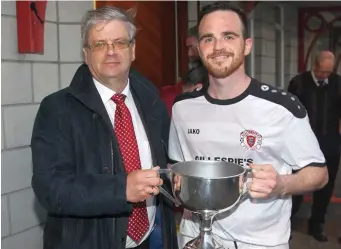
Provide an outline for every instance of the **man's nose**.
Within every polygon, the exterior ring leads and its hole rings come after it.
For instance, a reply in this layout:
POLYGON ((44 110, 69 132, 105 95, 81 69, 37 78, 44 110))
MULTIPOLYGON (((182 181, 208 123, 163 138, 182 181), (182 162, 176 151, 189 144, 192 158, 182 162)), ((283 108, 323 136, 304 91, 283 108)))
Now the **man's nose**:
POLYGON ((107 53, 108 55, 112 55, 116 53, 116 52, 115 48, 113 44, 107 44, 107 48, 105 49, 107 49, 107 53))
POLYGON ((224 43, 222 39, 216 39, 214 43, 214 46, 215 50, 220 50, 225 48, 224 45, 224 43))
POLYGON ((188 56, 190 57, 194 55, 194 54, 191 48, 189 48, 188 51, 188 56))

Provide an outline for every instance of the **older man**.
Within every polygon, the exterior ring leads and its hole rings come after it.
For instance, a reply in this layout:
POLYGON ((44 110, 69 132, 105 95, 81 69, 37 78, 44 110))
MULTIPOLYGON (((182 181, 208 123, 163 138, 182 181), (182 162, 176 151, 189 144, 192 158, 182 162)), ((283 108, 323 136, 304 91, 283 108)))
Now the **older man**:
POLYGON ((32 185, 38 199, 48 213, 44 236, 44 249, 120 249, 127 248, 150 249, 150 236, 154 228, 155 217, 161 214, 163 243, 159 248, 173 249, 177 247, 175 224, 171 203, 165 201, 158 193, 158 188, 163 182, 154 166, 166 167, 167 163, 163 146, 168 141, 169 120, 166 107, 158 97, 157 89, 143 77, 129 73, 131 64, 135 57, 135 34, 136 30, 131 17, 119 9, 110 6, 87 12, 81 29, 86 64, 80 66, 73 78, 70 86, 47 97, 43 100, 37 114, 32 135, 33 173, 32 185))
POLYGON ((196 60, 200 60, 200 58, 198 48, 198 31, 197 26, 194 26, 188 30, 188 34, 186 40, 186 45, 188 50, 189 66, 190 69, 194 66, 196 65, 196 60))
MULTIPOLYGON (((298 97, 307 110, 311 126, 318 140, 321 149, 325 157, 329 175, 329 181, 327 185, 320 190, 314 192, 313 197, 312 213, 309 222, 309 228, 308 233, 317 240, 322 242, 328 240, 327 236, 324 234, 323 227, 326 211, 331 198, 340 161, 340 131, 341 105, 341 77, 333 72, 335 63, 334 55, 329 51, 322 51, 316 55, 312 71, 305 72, 294 77, 289 84, 288 91, 292 93, 298 97)), ((303 200, 303 196, 293 196, 293 216, 298 211, 300 204, 303 200)))

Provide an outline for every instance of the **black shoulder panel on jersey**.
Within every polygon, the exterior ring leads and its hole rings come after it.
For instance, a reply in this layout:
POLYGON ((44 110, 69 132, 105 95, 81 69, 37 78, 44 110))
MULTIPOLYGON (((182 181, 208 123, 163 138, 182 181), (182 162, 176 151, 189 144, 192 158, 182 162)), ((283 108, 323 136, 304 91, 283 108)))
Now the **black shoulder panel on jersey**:
POLYGON ((249 94, 259 98, 261 98, 269 101, 275 103, 284 107, 293 114, 296 118, 300 118, 301 119, 305 117, 306 117, 307 113, 305 108, 296 96, 290 93, 283 90, 267 84, 259 82, 255 80, 252 80, 251 86, 248 90, 250 91, 249 94))
POLYGON ((204 95, 204 92, 200 91, 194 91, 190 92, 186 92, 181 94, 176 97, 174 102, 173 105, 177 102, 188 99, 196 98, 204 95))

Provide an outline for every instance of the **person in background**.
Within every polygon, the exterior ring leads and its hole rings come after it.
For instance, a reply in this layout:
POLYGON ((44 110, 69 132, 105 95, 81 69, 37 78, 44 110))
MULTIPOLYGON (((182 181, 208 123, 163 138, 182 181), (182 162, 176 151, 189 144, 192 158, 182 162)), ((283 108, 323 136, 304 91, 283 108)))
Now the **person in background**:
POLYGON ((44 249, 123 249, 127 248, 144 249, 178 249, 175 221, 172 203, 159 194, 158 186, 170 187, 170 181, 161 179, 156 166, 167 168, 167 159, 163 145, 168 142, 169 118, 165 104, 159 99, 156 87, 142 76, 130 71, 131 64, 135 59, 135 37, 136 29, 132 17, 120 9, 109 6, 88 11, 81 26, 85 63, 79 67, 73 78, 70 86, 46 97, 42 101, 35 120, 31 142, 33 165, 32 187, 38 200, 47 211, 48 215, 44 230, 44 249), (161 217, 162 229, 162 243, 154 244, 152 236, 156 217, 161 217))
MULTIPOLYGON (((340 137, 341 103, 341 77, 333 72, 335 61, 333 53, 329 51, 321 51, 316 56, 314 62, 313 69, 300 74, 294 77, 290 82, 287 90, 298 97, 307 110, 311 126, 318 140, 321 149, 325 157, 329 175, 329 181, 325 187, 313 193, 313 201, 310 219, 309 218, 308 233, 315 239, 322 242, 329 241, 324 232, 323 226, 325 221, 325 217, 330 200, 331 199, 340 162, 340 137)), ((293 196, 292 218, 298 211, 304 196, 301 195, 297 196, 293 196)))
POLYGON ((198 33, 197 26, 194 26, 188 30, 188 34, 186 40, 186 45, 188 49, 189 68, 191 69, 192 67, 196 66, 196 62, 199 58, 200 61, 200 58, 198 50, 198 33))
MULTIPOLYGON (((199 53, 203 62, 209 73, 209 85, 207 90, 203 92, 198 91, 188 92, 177 97, 172 109, 172 119, 169 140, 169 157, 176 161, 208 160, 234 162, 246 168, 251 168, 250 178, 246 186, 249 196, 230 212, 218 214, 213 222, 212 232, 225 248, 252 249, 289 249, 291 202, 291 195, 322 188, 328 182, 328 176, 324 158, 314 134, 311 129, 306 111, 297 98, 287 92, 251 78, 245 72, 245 57, 251 52, 252 40, 247 35, 247 18, 243 10, 234 2, 216 2, 204 7, 199 16, 199 53), (301 169, 299 173, 291 175, 292 169, 301 169)), ((187 215, 185 210, 180 227, 180 248, 199 234, 200 222, 196 215, 187 215)), ((230 194, 222 189, 218 196, 228 199, 230 194)))
POLYGON ((202 63, 201 60, 196 60, 193 64, 193 68, 189 69, 185 76, 183 76, 181 81, 174 85, 170 86, 164 86, 160 88, 160 97, 165 103, 170 117, 172 113, 172 106, 176 97, 180 94, 191 91, 202 91, 207 89, 208 81, 208 74, 207 70, 202 63))

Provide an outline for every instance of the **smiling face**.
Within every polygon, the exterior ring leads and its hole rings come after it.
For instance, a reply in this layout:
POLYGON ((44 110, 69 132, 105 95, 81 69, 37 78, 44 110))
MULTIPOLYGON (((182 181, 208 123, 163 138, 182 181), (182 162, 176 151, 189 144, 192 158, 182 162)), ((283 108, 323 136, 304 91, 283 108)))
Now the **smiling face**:
POLYGON ((130 41, 128 27, 125 22, 118 20, 108 22, 101 22, 91 28, 88 34, 88 47, 83 49, 86 64, 88 65, 93 77, 97 79, 100 82, 106 82, 113 78, 118 78, 127 77, 131 64, 135 59, 135 43, 130 41))
POLYGON ((244 65, 245 56, 250 53, 252 45, 252 40, 248 39, 244 40, 243 33, 243 25, 237 13, 227 10, 215 11, 204 16, 200 23, 199 30, 199 50, 201 59, 209 71, 209 74, 216 78, 226 78, 242 66, 244 65))

